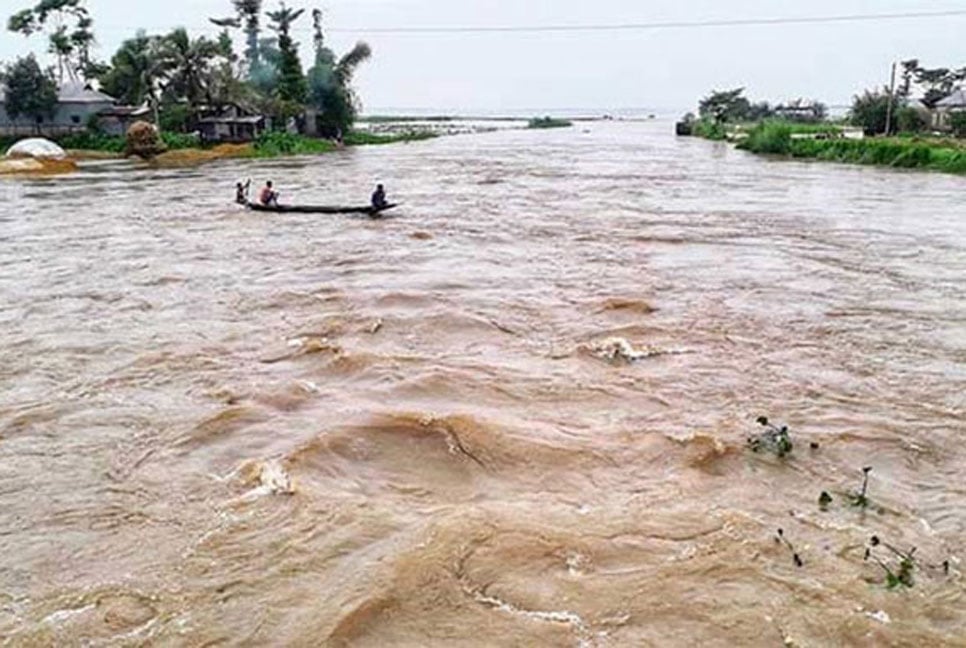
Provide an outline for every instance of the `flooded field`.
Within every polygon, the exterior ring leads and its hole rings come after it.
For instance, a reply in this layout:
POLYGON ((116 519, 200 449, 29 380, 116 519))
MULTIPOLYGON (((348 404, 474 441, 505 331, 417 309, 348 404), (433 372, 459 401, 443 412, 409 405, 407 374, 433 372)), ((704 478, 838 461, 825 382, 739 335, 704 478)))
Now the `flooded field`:
POLYGON ((131 171, 106 163, 60 180, 0 181, 0 440, 0 645, 585 646, 966 646, 966 484, 966 177, 768 160, 705 141, 674 139, 669 124, 593 123, 556 131, 504 131, 271 162, 234 162, 181 171, 131 171), (254 214, 230 205, 236 179, 274 180, 286 202, 363 203, 378 180, 404 205, 383 220, 335 216, 254 214), (789 428, 794 450, 783 458, 746 447, 761 415, 789 428), (902 561, 883 545, 916 550, 912 587, 887 588, 887 568, 898 576, 902 561), (854 505, 868 466, 868 507, 854 505), (864 560, 873 534, 882 541, 864 560))

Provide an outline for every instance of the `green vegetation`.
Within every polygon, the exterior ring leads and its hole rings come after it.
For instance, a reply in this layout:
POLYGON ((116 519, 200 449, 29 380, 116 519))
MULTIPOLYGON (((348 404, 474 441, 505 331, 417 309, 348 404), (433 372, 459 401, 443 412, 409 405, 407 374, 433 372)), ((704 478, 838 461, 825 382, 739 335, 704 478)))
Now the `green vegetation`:
POLYGON ((778 427, 770 423, 767 417, 762 416, 757 419, 757 423, 764 428, 762 432, 750 435, 747 440, 749 448, 756 453, 764 451, 774 453, 778 458, 783 458, 792 452, 794 446, 790 438, 788 427, 784 426, 778 427))
POLYGON ((351 146, 378 145, 415 141, 421 141, 431 139, 438 137, 436 133, 429 131, 410 131, 394 133, 373 133, 365 131, 353 130, 348 133, 344 138, 344 144, 351 146))
POLYGON ((528 126, 529 129, 540 129, 563 128, 568 128, 574 125, 571 121, 563 119, 558 119, 547 116, 540 118, 534 118, 529 121, 528 126))
MULTIPOLYGON (((153 122, 163 131, 193 132, 200 118, 239 107, 247 113, 267 115, 278 130, 296 129, 337 139, 350 130, 361 106, 350 85, 356 69, 372 55, 366 43, 358 43, 340 59, 325 45, 321 10, 313 10, 315 60, 307 73, 303 72, 294 35, 298 21, 307 10, 290 8, 282 1, 275 11, 263 11, 263 0, 231 0, 232 16, 211 21, 223 29, 216 37, 192 36, 183 27, 164 34, 149 34, 142 30, 123 42, 108 64, 91 60, 91 49, 94 43, 93 20, 83 0, 35 0, 38 4, 9 16, 8 29, 29 36, 43 31, 49 37, 49 51, 57 56, 59 74, 57 80, 97 81, 105 92, 132 106, 147 102, 153 110, 153 122), (242 55, 235 54, 231 30, 243 30, 245 43, 242 55), (263 32, 264 19, 272 33, 263 32)), ((36 102, 49 100, 49 93, 32 92, 36 102)), ((33 59, 22 59, 25 66, 33 59)))
POLYGON ((922 138, 914 136, 853 140, 837 138, 829 139, 796 139, 792 137, 792 129, 786 125, 766 123, 753 129, 745 140, 738 147, 754 153, 782 155, 798 158, 809 158, 827 161, 860 164, 889 166, 899 168, 918 168, 953 173, 966 173, 966 143, 960 143, 950 139, 932 138, 922 138))
POLYGON ((707 118, 696 121, 692 125, 692 135, 715 141, 719 141, 727 139, 728 130, 724 124, 707 118))
POLYGON ((950 125, 955 136, 961 138, 966 138, 966 112, 958 112, 951 115, 950 125))
POLYGON ((63 148, 66 149, 107 152, 120 154, 124 152, 126 147, 126 141, 124 137, 120 136, 111 136, 88 131, 72 134, 59 138, 55 141, 63 148))
POLYGON ((261 135, 253 144, 253 156, 265 158, 292 155, 320 154, 335 151, 337 147, 332 141, 310 138, 285 132, 268 132, 261 135))
POLYGON ((812 100, 797 99, 784 104, 772 105, 765 101, 752 102, 744 96, 744 87, 725 91, 714 91, 699 102, 699 115, 701 119, 711 121, 717 124, 730 123, 755 122, 775 118, 797 123, 816 123, 824 121, 827 115, 827 107, 820 102, 812 100))
POLYGON ((43 119, 52 117, 55 113, 57 101, 57 87, 51 73, 42 71, 36 59, 32 54, 24 58, 19 59, 3 72, 2 79, 6 88, 6 112, 13 119, 22 116, 38 123, 38 132, 43 119))
POLYGON ((160 135, 162 141, 168 150, 179 150, 195 148, 200 148, 200 141, 196 135, 162 131, 160 135))
MULTIPOLYGON (((896 589, 900 587, 910 588, 914 586, 914 573, 916 566, 915 554, 917 549, 914 547, 908 552, 901 551, 887 543, 883 543, 877 536, 872 536, 865 552, 865 561, 872 560, 883 569, 886 575, 886 584, 888 589, 896 589), (874 554, 874 552, 879 546, 884 547, 892 553, 895 559, 895 564, 891 565, 874 554)), ((948 560, 944 565, 948 574, 948 560)))

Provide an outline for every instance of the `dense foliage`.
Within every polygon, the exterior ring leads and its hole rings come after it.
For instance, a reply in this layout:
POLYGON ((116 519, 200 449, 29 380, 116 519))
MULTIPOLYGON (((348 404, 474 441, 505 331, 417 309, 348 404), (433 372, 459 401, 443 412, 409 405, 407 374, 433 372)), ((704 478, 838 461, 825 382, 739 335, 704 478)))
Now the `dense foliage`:
POLYGON ((3 73, 3 80, 6 87, 6 101, 5 110, 10 117, 15 119, 21 116, 29 118, 39 125, 42 120, 53 116, 56 110, 57 98, 57 86, 51 72, 42 70, 34 56, 30 55, 15 62, 3 73))
POLYGON ((263 12, 263 0, 231 0, 232 16, 211 20, 223 29, 217 38, 193 37, 182 27, 165 34, 150 34, 142 30, 123 42, 107 64, 91 60, 91 50, 94 44, 93 22, 83 0, 39 0, 38 5, 18 12, 9 18, 8 28, 28 36, 42 31, 48 34, 51 52, 57 56, 60 82, 63 78, 97 80, 102 90, 128 105, 149 104, 154 111, 153 121, 163 129, 189 132, 197 127, 198 118, 234 107, 267 115, 275 127, 313 131, 337 139, 349 131, 359 112, 359 102, 350 84, 357 67, 372 55, 369 46, 361 42, 340 59, 325 45, 321 11, 314 10, 314 60, 307 74, 303 70, 293 29, 305 11, 280 4, 277 10, 263 12), (240 56, 234 52, 231 30, 243 30, 245 46, 240 56), (271 31, 263 34, 263 16, 271 31))
POLYGON ((291 155, 325 153, 335 150, 335 145, 326 140, 312 139, 286 132, 277 131, 264 133, 254 142, 254 149, 256 157, 275 157, 281 155, 291 155))
POLYGON ((778 118, 795 123, 819 123, 827 117, 827 107, 816 100, 796 99, 783 104, 771 105, 766 101, 752 102, 744 96, 744 88, 725 91, 714 91, 700 101, 699 114, 703 121, 711 121, 717 124, 747 122, 756 122, 772 118, 778 118))
POLYGON ((966 138, 966 112, 956 112, 951 115, 950 124, 953 132, 956 137, 966 138))
MULTIPOLYGON (((887 87, 880 91, 868 90, 854 98, 849 120, 854 125, 862 128, 867 136, 886 134, 889 117, 890 103, 894 101, 887 87)), ((889 128, 890 132, 894 132, 895 121, 889 128)))
POLYGON ((918 138, 884 138, 853 140, 841 138, 793 138, 791 126, 765 123, 754 129, 739 147, 750 152, 786 155, 801 158, 812 158, 831 161, 890 166, 900 168, 922 168, 955 173, 966 173, 966 147, 951 140, 924 139, 918 138))

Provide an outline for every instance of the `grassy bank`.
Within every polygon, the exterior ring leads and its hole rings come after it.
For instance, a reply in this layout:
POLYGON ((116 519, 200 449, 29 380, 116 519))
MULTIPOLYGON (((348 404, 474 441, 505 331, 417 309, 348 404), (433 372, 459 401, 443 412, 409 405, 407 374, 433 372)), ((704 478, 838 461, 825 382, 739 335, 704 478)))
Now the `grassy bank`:
POLYGON ((828 122, 814 123, 800 123, 781 120, 768 120, 763 122, 717 123, 709 119, 701 119, 692 124, 692 135, 715 141, 724 140, 740 140, 753 134, 763 129, 771 131, 776 130, 786 132, 790 135, 820 135, 837 136, 843 134, 843 127, 838 124, 828 122))
POLYGON ((738 144, 739 148, 755 153, 787 156, 795 158, 814 159, 846 163, 887 166, 899 168, 916 168, 953 173, 966 173, 966 142, 951 139, 914 137, 871 138, 858 140, 836 138, 818 139, 804 139, 792 137, 796 132, 784 124, 766 122, 751 130, 747 138, 738 144))
MULTIPOLYGON (((179 167, 196 165, 224 159, 252 158, 259 159, 305 155, 320 155, 338 150, 340 146, 329 140, 307 137, 284 132, 266 132, 251 143, 235 144, 202 145, 196 136, 165 132, 160 135, 168 150, 152 160, 153 164, 163 167, 179 167)), ((126 148, 125 138, 89 132, 83 132, 53 139, 75 159, 87 159, 118 158, 123 156, 126 148)), ((398 133, 377 134, 364 131, 353 131, 346 135, 344 145, 349 146, 381 145, 430 139, 439 135, 428 131, 410 131, 398 133)), ((0 153, 5 150, 24 137, 0 137, 0 153)))

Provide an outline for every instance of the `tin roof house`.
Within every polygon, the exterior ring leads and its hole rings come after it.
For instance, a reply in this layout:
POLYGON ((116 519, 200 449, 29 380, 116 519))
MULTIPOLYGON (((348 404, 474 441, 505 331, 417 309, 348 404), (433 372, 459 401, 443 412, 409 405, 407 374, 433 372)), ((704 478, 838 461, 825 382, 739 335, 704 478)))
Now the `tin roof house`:
POLYGON ((939 101, 934 105, 933 114, 933 126, 939 130, 950 130, 952 115, 959 112, 966 112, 966 89, 959 88, 947 97, 939 101))
POLYGON ((36 121, 31 118, 21 115, 14 119, 6 113, 6 89, 0 86, 0 134, 9 135, 30 135, 40 133, 49 136, 61 135, 83 130, 87 127, 92 115, 96 115, 115 106, 116 101, 113 97, 93 89, 90 85, 79 82, 71 82, 61 86, 58 91, 58 101, 53 118, 42 118, 36 121))

